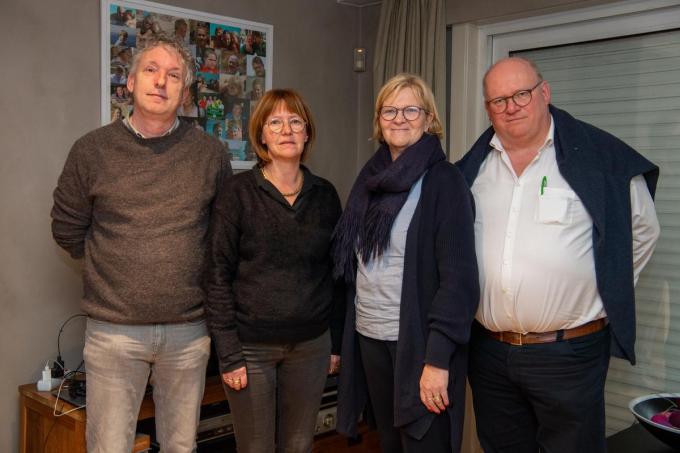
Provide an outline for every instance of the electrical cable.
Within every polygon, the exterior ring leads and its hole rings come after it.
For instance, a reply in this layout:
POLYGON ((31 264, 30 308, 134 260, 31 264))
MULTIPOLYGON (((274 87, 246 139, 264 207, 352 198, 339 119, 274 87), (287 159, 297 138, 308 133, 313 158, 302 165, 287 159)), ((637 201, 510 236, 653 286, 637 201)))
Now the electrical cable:
MULTIPOLYGON (((60 384, 58 389, 54 406, 53 413, 53 417, 60 417, 83 408, 85 408, 85 404, 73 408, 65 412, 61 412, 61 409, 57 410, 57 406, 59 402, 62 389, 65 383, 69 377, 74 376, 79 373, 86 374, 77 370, 68 373, 65 375, 60 384)), ((63 409, 63 403, 62 406, 63 409)))
MULTIPOLYGON (((87 315, 80 313, 71 316, 64 321, 61 326, 58 333, 57 342, 58 355, 55 364, 62 368, 63 377, 59 386, 56 396, 53 412, 54 417, 60 417, 83 408, 86 406, 84 405, 75 407, 65 412, 62 412, 65 402, 62 398, 61 408, 57 409, 57 405, 59 404, 61 392, 65 382, 72 376, 75 376, 77 373, 86 374, 79 371, 84 363, 83 359, 75 370, 67 373, 61 356, 60 342, 61 334, 68 323, 72 320, 79 317, 86 317, 87 315)), ((46 450, 50 436, 57 422, 55 419, 46 434, 43 445, 42 452, 44 453, 46 450)))
POLYGON ((45 453, 49 438, 51 433, 57 422, 58 421, 54 420, 53 421, 45 437, 45 439, 43 445, 42 452, 45 453))
POLYGON ((71 316, 63 322, 59 330, 57 340, 57 344, 58 354, 56 363, 62 368, 62 373, 66 373, 65 367, 64 367, 61 355, 60 342, 61 335, 66 325, 73 319, 80 317, 87 317, 86 314, 79 313, 71 316))
MULTIPOLYGON (((81 363, 76 371, 70 372, 64 375, 61 382, 58 390, 56 396, 53 412, 54 419, 45 437, 43 444, 42 452, 45 453, 48 443, 51 434, 57 422, 56 418, 66 415, 72 412, 76 411, 85 407, 85 405, 78 406, 71 409, 63 413, 62 410, 66 402, 66 401, 60 398, 61 393, 64 383, 73 375, 74 375, 80 372, 78 370, 83 364, 85 362, 81 360, 81 363), (57 408, 60 400, 61 399, 61 406, 58 410, 57 408)), ((86 374, 83 372, 81 372, 79 373, 86 374)))

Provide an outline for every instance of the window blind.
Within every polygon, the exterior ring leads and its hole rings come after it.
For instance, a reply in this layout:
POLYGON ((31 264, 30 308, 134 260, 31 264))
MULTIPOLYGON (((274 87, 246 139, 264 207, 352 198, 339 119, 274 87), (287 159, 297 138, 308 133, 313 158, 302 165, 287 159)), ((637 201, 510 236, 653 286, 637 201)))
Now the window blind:
POLYGON ((629 400, 645 394, 660 392, 680 392, 680 29, 649 34, 548 48, 521 51, 511 53, 533 59, 552 88, 552 103, 578 118, 610 132, 626 142, 661 168, 655 201, 656 210, 661 226, 661 234, 654 255, 641 275, 636 288, 637 340, 636 347, 637 365, 633 367, 628 362, 612 357, 605 392, 608 436, 628 427, 635 421, 628 409, 629 400))

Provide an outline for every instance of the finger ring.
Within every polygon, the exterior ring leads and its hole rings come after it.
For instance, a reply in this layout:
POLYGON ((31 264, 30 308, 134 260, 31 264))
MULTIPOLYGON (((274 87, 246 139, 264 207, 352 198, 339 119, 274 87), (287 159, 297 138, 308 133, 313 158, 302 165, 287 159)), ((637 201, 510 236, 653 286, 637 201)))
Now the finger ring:
POLYGON ((440 401, 441 403, 442 399, 440 395, 438 395, 433 398, 434 401, 439 403, 440 401))

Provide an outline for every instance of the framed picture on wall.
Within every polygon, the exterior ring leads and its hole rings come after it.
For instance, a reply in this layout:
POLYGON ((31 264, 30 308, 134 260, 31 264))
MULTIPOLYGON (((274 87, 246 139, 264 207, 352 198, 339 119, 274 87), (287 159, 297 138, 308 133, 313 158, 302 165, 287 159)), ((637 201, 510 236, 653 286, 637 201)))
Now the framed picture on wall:
POLYGON ((178 111, 181 120, 192 122, 195 126, 220 139, 231 158, 233 169, 251 168, 256 159, 247 139, 248 122, 252 111, 264 92, 272 87, 273 26, 140 0, 121 1, 101 0, 101 55, 101 124, 107 124, 119 118, 129 117, 133 112, 132 96, 127 87, 127 80, 133 56, 145 47, 148 40, 156 36, 164 36, 178 41, 193 55, 195 80, 178 111))

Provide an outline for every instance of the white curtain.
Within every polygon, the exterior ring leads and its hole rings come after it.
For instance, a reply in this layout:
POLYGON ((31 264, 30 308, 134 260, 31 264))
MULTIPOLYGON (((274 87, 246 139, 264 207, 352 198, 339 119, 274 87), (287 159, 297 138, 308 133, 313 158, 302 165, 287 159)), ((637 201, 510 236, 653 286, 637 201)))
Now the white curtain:
POLYGON ((443 123, 446 123, 445 112, 446 98, 445 55, 446 49, 445 0, 383 0, 381 7, 380 18, 374 55, 374 92, 376 96, 383 84, 391 77, 403 71, 419 75, 430 85, 434 93, 438 112, 443 123))

